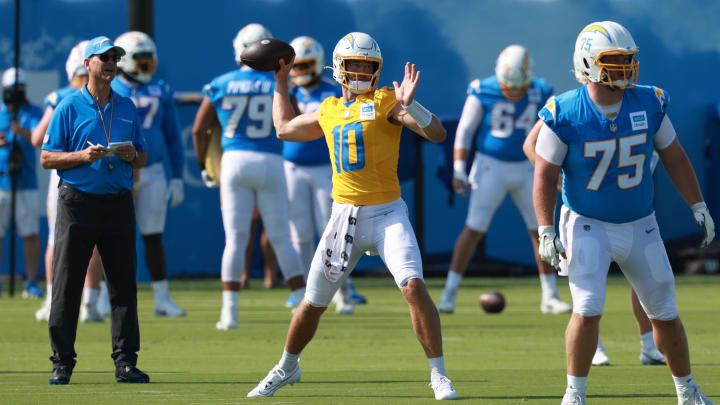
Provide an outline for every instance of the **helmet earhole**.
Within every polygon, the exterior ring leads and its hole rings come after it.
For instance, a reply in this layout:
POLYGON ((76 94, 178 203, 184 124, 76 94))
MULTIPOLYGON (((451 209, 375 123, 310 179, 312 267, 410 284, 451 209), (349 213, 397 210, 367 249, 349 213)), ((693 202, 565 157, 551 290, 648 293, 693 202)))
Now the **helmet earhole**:
POLYGON ((588 63, 586 58, 583 58, 583 62, 586 68, 589 69, 590 67, 588 63))

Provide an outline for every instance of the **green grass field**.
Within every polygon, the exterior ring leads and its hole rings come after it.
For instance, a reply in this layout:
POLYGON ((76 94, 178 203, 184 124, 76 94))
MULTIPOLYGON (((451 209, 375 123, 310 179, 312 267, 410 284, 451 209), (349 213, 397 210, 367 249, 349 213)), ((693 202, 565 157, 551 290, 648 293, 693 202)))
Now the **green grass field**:
MULTIPOLYGON (((280 358, 290 314, 283 305, 288 293, 286 289, 263 290, 257 280, 251 289, 240 292, 240 329, 225 332, 215 331, 221 300, 218 281, 174 281, 171 286, 176 302, 189 311, 186 319, 161 319, 152 317, 152 295, 148 284, 140 285, 139 302, 142 345, 138 366, 151 375, 151 384, 127 385, 115 384, 110 351, 109 324, 79 324, 77 344, 78 362, 69 386, 48 386, 51 365, 47 325, 35 322, 33 314, 41 302, 0 298, 0 404, 185 404, 241 404, 250 403, 285 404, 375 404, 434 403, 427 363, 412 331, 406 305, 390 278, 358 278, 355 285, 370 300, 368 305, 358 306, 354 316, 339 316, 331 309, 326 313, 314 340, 301 356, 302 383, 279 390, 274 398, 251 400, 244 397, 280 358)), ((536 278, 502 279, 464 279, 455 315, 442 315, 446 367, 462 402, 477 404, 559 404, 565 387, 564 331, 569 315, 541 315, 539 311, 539 286, 536 278), (477 305, 477 295, 490 288, 504 292, 509 305, 501 315, 484 315, 477 305)), ((601 333, 613 366, 592 369, 588 386, 589 404, 676 404, 674 387, 667 367, 639 365, 639 337, 630 309, 628 284, 621 278, 611 276, 601 333)), ((718 347, 720 332, 720 277, 697 276, 677 278, 678 305, 689 336, 694 375, 707 395, 720 403, 720 353, 718 347)), ((434 300, 438 300, 444 280, 428 280, 434 300)), ((570 299, 566 278, 559 279, 562 298, 570 299)))

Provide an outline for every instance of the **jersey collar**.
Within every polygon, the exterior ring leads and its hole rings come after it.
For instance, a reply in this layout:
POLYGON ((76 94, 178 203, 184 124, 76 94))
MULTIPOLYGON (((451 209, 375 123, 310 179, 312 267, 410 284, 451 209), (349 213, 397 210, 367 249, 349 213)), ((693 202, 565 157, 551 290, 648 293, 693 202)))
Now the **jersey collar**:
MULTIPOLYGON (((85 100, 88 105, 90 105, 94 106, 96 103, 95 101, 90 94, 89 90, 87 88, 87 84, 85 84, 82 89, 81 91, 83 99, 85 100)), ((113 91, 112 86, 110 86, 111 96, 111 98, 113 98, 115 102, 118 102, 117 94, 113 91)))

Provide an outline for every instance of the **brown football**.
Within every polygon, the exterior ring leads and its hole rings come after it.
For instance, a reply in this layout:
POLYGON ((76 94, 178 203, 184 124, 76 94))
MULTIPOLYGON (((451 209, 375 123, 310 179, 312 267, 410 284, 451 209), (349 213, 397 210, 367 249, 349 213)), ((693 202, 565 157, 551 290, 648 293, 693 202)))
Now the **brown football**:
POLYGON ((505 306, 505 298, 500 292, 493 290, 483 294, 479 297, 480 305, 486 313, 501 313, 505 306))
POLYGON ((242 63, 256 70, 263 71, 276 71, 279 67, 279 60, 283 59, 287 64, 295 55, 294 49, 287 43, 281 40, 272 38, 267 38, 256 41, 248 45, 243 51, 241 55, 241 59, 242 63))

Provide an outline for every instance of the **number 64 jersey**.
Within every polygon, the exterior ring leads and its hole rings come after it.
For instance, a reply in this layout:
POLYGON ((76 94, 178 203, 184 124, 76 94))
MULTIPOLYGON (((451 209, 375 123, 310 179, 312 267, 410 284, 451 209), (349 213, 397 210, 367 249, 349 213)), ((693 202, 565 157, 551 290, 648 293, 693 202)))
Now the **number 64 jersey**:
POLYGON ((356 205, 370 205, 386 203, 400 198, 401 191, 397 173, 400 139, 402 126, 389 121, 388 116, 397 103, 393 87, 385 87, 366 94, 361 94, 352 102, 344 103, 342 98, 327 97, 320 106, 318 121, 324 133, 333 170, 333 184, 332 197, 335 202, 356 205))
POLYGON ((274 77, 272 72, 260 72, 244 66, 239 69, 224 74, 214 79, 203 88, 203 93, 209 98, 216 110, 217 116, 223 129, 223 135, 221 141, 223 151, 234 150, 246 150, 282 154, 282 142, 275 137, 272 119, 272 105, 274 86, 274 77))

